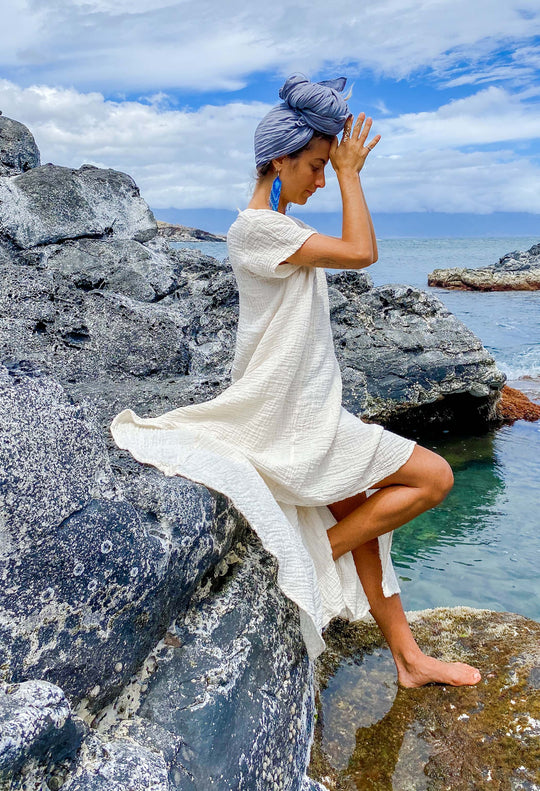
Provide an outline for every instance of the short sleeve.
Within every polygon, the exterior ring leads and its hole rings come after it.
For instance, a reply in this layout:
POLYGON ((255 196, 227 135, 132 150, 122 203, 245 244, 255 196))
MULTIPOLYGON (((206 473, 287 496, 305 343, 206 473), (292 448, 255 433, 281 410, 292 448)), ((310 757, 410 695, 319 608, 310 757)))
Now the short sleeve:
POLYGON ((246 220, 246 225, 244 243, 244 264, 252 273, 266 277, 285 277, 298 270, 298 264, 281 264, 291 255, 298 250, 307 239, 317 231, 302 223, 300 224, 292 218, 281 213, 262 210, 257 210, 257 218, 254 210, 246 220))

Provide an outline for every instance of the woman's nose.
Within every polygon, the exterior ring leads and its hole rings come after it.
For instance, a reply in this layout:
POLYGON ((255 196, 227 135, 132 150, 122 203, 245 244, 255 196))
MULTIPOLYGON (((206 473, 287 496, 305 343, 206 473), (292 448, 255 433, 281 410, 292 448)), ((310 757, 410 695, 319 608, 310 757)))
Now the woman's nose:
POLYGON ((316 186, 321 188, 325 186, 325 177, 323 172, 316 180, 316 186))

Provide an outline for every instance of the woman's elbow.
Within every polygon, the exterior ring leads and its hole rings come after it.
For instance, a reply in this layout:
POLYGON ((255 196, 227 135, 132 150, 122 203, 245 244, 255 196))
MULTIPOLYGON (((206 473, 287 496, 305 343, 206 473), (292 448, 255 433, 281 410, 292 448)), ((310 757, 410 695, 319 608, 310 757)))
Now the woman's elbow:
POLYGON ((371 251, 368 253, 359 254, 356 259, 354 264, 352 264, 352 267, 358 269, 366 268, 368 267, 377 261, 377 254, 371 251))

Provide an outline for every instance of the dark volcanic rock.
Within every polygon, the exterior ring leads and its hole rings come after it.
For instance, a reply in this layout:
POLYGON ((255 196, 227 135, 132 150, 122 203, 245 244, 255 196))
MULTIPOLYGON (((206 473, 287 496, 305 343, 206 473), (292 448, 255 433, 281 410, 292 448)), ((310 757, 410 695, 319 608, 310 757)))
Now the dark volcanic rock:
MULTIPOLYGON (((314 705, 312 667, 299 639, 298 609, 282 595, 275 583, 277 572, 276 560, 261 550, 258 539, 248 531, 204 580, 182 618, 176 620, 116 701, 95 717, 96 729, 105 745, 117 745, 127 738, 159 754, 165 764, 172 787, 194 791, 211 787, 220 790, 283 788, 298 791, 304 787, 303 780, 313 725, 314 705)), ((95 760, 82 765, 86 776, 96 777, 101 769, 95 760)))
POLYGON ((152 470, 131 482, 125 496, 110 467, 102 436, 81 407, 71 404, 58 384, 46 377, 24 373, 19 366, 2 370, 0 397, 2 428, 0 465, 3 484, 0 503, 2 532, 0 564, 0 603, 3 614, 0 641, 2 677, 11 683, 39 677, 60 685, 74 702, 88 696, 91 709, 112 698, 159 638, 174 611, 186 603, 202 576, 218 562, 231 540, 237 525, 223 496, 213 496, 207 489, 184 479, 170 480, 152 470))
POLYGON ((191 354, 186 339, 189 328, 189 318, 177 310, 164 306, 152 306, 112 292, 96 290, 88 292, 73 287, 68 277, 51 272, 13 265, 3 265, 0 274, 5 285, 0 294, 0 309, 3 323, 0 327, 0 347, 3 358, 24 358, 33 360, 66 384, 97 378, 104 375, 121 380, 127 377, 179 375, 188 373, 191 354))
POLYGON ((466 608, 437 609, 408 614, 412 629, 422 649, 447 661, 463 661, 478 666, 484 678, 477 686, 458 688, 438 685, 415 689, 397 688, 392 657, 374 623, 334 621, 325 632, 328 649, 317 661, 318 695, 318 717, 309 773, 323 779, 329 791, 344 789, 429 789, 433 791, 476 791, 537 789, 540 777, 540 624, 518 615, 466 608))
POLYGON ((6 117, 0 114, 0 176, 10 176, 25 172, 40 165, 40 154, 32 134, 24 124, 6 117))
MULTIPOLYGON (((79 754, 75 754, 82 731, 56 715, 43 714, 39 696, 28 703, 42 725, 20 731, 17 745, 4 751, 6 778, 33 757, 39 758, 36 777, 62 778, 68 791, 119 788, 202 789, 210 777, 216 790, 268 788, 266 777, 285 778, 291 791, 311 788, 303 782, 313 724, 313 666, 309 663, 300 633, 298 610, 276 584, 277 564, 226 498, 184 478, 164 476, 127 458, 111 468, 101 434, 83 407, 72 404, 57 383, 28 364, 0 369, 0 474, 3 482, 0 503, 1 546, 0 565, 0 664, 3 680, 14 683, 40 679, 60 685, 81 716, 99 733, 84 739, 79 754)), ((66 707, 59 689, 52 698, 66 707)))
POLYGON ((108 239, 77 239, 49 245, 43 245, 21 252, 16 258, 17 263, 33 266, 41 270, 46 269, 64 274, 73 285, 85 291, 98 290, 108 290, 125 295, 140 301, 155 302, 174 291, 179 286, 177 269, 170 257, 155 245, 144 245, 136 240, 108 239))
POLYGON ((157 229, 155 218, 140 195, 138 187, 130 176, 122 172, 85 165, 75 169, 48 164, 27 171, 19 176, 0 178, 0 235, 4 235, 18 247, 24 249, 69 239, 109 236, 120 239, 131 239, 142 242, 147 241, 156 235, 157 229))
POLYGON ((379 422, 394 430, 409 433, 420 431, 424 433, 430 429, 453 428, 466 431, 498 420, 495 407, 506 378, 497 368, 495 362, 477 337, 445 307, 439 299, 419 289, 403 285, 392 285, 370 288, 365 273, 329 276, 331 317, 336 351, 343 377, 343 399, 347 408, 369 421, 379 422))
POLYGON ((535 244, 527 251, 516 251, 506 254, 498 262, 491 266, 473 269, 462 268, 436 269, 428 275, 428 285, 454 289, 490 291, 519 290, 540 290, 540 244, 535 244))
POLYGON ((88 729, 80 719, 72 717, 70 704, 61 689, 45 681, 28 681, 23 683, 8 685, 0 683, 0 787, 12 789, 31 788, 27 775, 33 770, 37 776, 45 779, 52 767, 75 753, 88 729))

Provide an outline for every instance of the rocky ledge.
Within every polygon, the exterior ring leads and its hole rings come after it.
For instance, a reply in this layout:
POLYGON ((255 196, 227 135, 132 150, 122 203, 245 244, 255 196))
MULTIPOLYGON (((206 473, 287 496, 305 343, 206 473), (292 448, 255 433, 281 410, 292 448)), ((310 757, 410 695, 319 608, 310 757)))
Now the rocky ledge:
POLYGON ((157 226, 159 235, 171 242, 194 241, 219 242, 226 242, 226 236, 212 233, 196 228, 189 227, 181 225, 177 225, 157 220, 157 226))
POLYGON ((527 251, 515 251, 507 254, 492 266, 474 269, 462 268, 436 269, 428 275, 428 285, 452 289, 490 291, 523 290, 540 290, 540 244, 535 244, 527 251))

